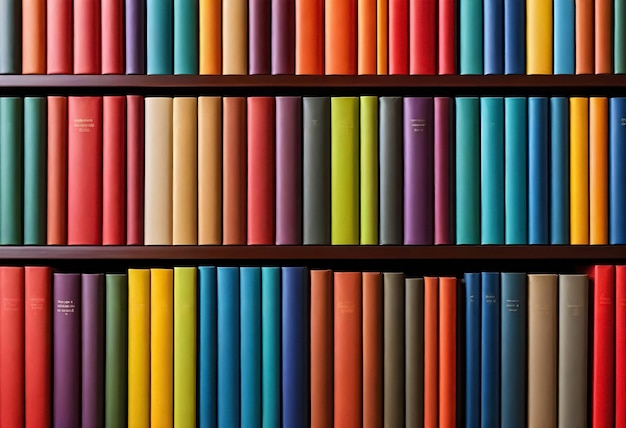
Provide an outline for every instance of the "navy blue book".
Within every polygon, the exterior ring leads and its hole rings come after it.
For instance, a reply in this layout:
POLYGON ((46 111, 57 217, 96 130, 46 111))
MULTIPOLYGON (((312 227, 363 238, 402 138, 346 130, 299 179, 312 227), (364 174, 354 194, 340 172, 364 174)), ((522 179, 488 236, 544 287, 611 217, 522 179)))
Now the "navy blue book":
POLYGON ((525 0, 505 0, 504 5, 504 74, 525 74, 526 70, 525 59, 526 47, 525 26, 526 28, 525 17, 525 12, 526 4, 525 0))
POLYGON ((528 172, 528 209, 529 231, 529 244, 537 244, 544 245, 549 244, 549 211, 548 176, 549 136, 548 121, 549 117, 548 104, 548 99, 544 97, 530 97, 528 103, 528 117, 529 123, 528 127, 529 139, 528 172))
POLYGON ((523 273, 501 273, 501 336, 502 340, 501 347, 501 427, 519 428, 526 427, 526 390, 527 368, 526 348, 527 314, 528 305, 527 294, 527 275, 523 273))
POLYGON ((199 266, 199 285, 198 294, 199 310, 198 333, 198 422, 201 427, 213 428, 217 426, 217 328, 217 279, 215 267, 199 266))
POLYGON ((481 404, 481 427, 498 427, 500 422, 500 290, 500 274, 496 272, 483 272, 481 279, 482 294, 481 327, 481 392, 480 396, 481 404))
POLYGON ((626 244, 626 139, 626 98, 610 98, 609 152, 609 243, 613 245, 618 244, 626 244))
POLYGON ((262 405, 261 396, 261 267, 240 267, 240 350, 241 354, 240 358, 241 402, 241 426, 261 426, 261 411, 262 405))
POLYGON ((484 54, 484 74, 504 74, 504 68, 504 0, 483 0, 483 7, 484 21, 483 32, 484 54))
POLYGON ((309 421, 308 412, 309 394, 308 373, 308 345, 309 335, 305 333, 309 330, 309 320, 308 299, 309 293, 307 269, 303 267, 282 267, 282 274, 282 421, 284 427, 305 427, 309 421))
POLYGON ((240 360, 239 333, 240 329, 239 318, 239 267, 217 267, 217 274, 217 408, 217 427, 222 428, 240 428, 240 360))
POLYGON ((550 245, 569 245, 570 220, 569 199, 569 156, 569 100, 564 97, 553 97, 550 101, 550 223, 550 245))
POLYGON ((481 410, 480 400, 481 394, 481 300, 481 273, 467 273, 464 275, 465 285, 465 331, 466 337, 465 374, 466 378, 465 385, 466 389, 465 394, 466 419, 465 428, 472 428, 480 426, 481 410))

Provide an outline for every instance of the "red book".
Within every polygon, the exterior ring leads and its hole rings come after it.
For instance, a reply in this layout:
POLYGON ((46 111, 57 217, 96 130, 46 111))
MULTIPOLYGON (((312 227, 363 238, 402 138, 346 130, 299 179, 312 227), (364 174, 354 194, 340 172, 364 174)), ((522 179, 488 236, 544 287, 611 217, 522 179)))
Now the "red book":
POLYGON ((144 212, 143 208, 144 148, 144 98, 140 96, 129 95, 126 100, 127 104, 126 138, 127 144, 126 197, 126 245, 143 245, 143 218, 144 212))
POLYGON ((124 4, 123 0, 102 0, 101 17, 101 21, 103 33, 102 41, 102 74, 124 74, 124 4))
POLYGON ((590 276, 593 282, 593 325, 592 386, 592 422, 594 427, 613 427, 613 416, 614 388, 615 374, 614 368, 615 358, 615 266, 605 265, 593 266, 590 276))
POLYGON ((223 104, 223 218, 223 245, 246 245, 246 156, 246 99, 242 97, 223 97, 223 104))
POLYGON ((408 0, 389 0, 389 74, 408 74, 409 70, 409 5, 408 0))
POLYGON ((409 10, 410 47, 409 51, 410 63, 410 74, 436 74, 437 70, 436 65, 436 58, 437 54, 436 47, 437 29, 436 31, 437 13, 437 5, 435 0, 411 0, 409 10))
POLYGON ((125 127, 126 117, 126 96, 105 96, 103 100, 103 185, 102 245, 124 245, 126 241, 126 232, 125 221, 126 211, 125 206, 126 200, 126 164, 125 160, 126 150, 126 131, 125 127))
POLYGON ((47 74, 72 74, 73 70, 72 45, 72 0, 47 0, 46 13, 46 44, 47 74))
POLYGON ((626 266, 616 266, 616 342, 616 353, 615 368, 616 372, 615 409, 615 428, 626 428, 626 266))
POLYGON ((455 64, 457 40, 456 39, 456 19, 455 0, 438 0, 438 74, 442 75, 453 74, 457 73, 455 64))
MULTIPOLYGON (((100 0, 75 0, 73 13, 74 27, 73 41, 74 51, 74 74, 101 74, 101 43, 100 0)), ((109 37, 108 28, 105 28, 106 32, 106 37, 109 37)))
POLYGON ((438 322, 439 318, 438 314, 439 308, 439 286, 437 277, 425 277, 424 280, 424 426, 429 427, 438 427, 438 413, 439 405, 438 401, 439 393, 438 387, 439 367, 439 345, 438 322))
POLYGON ((456 291, 457 283, 455 277, 441 277, 439 289, 439 406, 439 426, 443 428, 451 428, 456 426, 456 404, 457 400, 456 391, 456 333, 457 295, 456 291))
POLYGON ((103 102, 102 97, 69 97, 68 110, 68 209, 67 217, 69 245, 102 245, 102 177, 103 163, 102 126, 103 102))
POLYGON ((362 427, 362 367, 362 309, 361 272, 334 272, 334 427, 362 427))
POLYGON ((378 272, 364 272, 362 276, 363 312, 363 428, 379 428, 383 426, 383 391, 384 387, 383 376, 383 352, 384 347, 383 340, 383 296, 382 275, 378 272))
POLYGON ((0 395, 0 426, 4 428, 20 428, 24 426, 25 417, 24 398, 25 388, 24 371, 25 367, 24 312, 24 299, 25 295, 24 278, 24 267, 0 267, 0 395))
POLYGON ((47 267, 25 267, 25 384, 26 428, 42 428, 49 427, 51 418, 51 334, 52 305, 51 298, 51 269, 47 267))
POLYGON ((248 237, 247 241, 249 245, 273 245, 275 241, 275 124, 275 97, 249 97, 248 102, 248 202, 247 210, 248 214, 248 237))
POLYGON ((67 133, 67 97, 49 96, 47 102, 47 219, 47 245, 67 245, 67 152, 68 148, 67 133))

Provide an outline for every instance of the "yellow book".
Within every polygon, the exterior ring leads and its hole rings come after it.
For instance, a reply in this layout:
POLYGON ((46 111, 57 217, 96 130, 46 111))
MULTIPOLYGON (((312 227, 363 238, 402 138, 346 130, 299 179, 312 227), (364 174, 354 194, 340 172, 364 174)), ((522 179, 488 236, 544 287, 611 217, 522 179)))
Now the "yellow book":
POLYGON ((222 245, 222 101, 221 97, 198 97, 198 232, 198 245, 222 245))
POLYGON ((150 345, 151 351, 151 390, 150 394, 151 402, 151 428, 165 428, 172 427, 173 417, 173 273, 172 269, 150 269, 151 285, 151 341, 150 345))
POLYGON ((553 74, 553 6, 552 1, 544 0, 527 0, 526 7, 526 33, 527 41, 526 45, 527 53, 527 74, 553 74))
POLYGON ((222 4, 222 74, 227 75, 243 75, 248 74, 248 18, 247 0, 224 0, 222 4))
POLYGON ((589 124, 590 128, 589 137, 589 180, 590 198, 589 202, 590 245, 608 245, 608 125, 608 98, 595 97, 590 99, 590 105, 589 124))
POLYGON ((176 267, 174 271, 174 427, 179 428, 195 427, 196 415, 196 352, 197 348, 196 339, 196 317, 197 309, 196 302, 197 280, 195 267, 176 267))
POLYGON ((572 97, 570 101, 570 244, 585 245, 589 244, 589 98, 572 97))
POLYGON ((150 273, 148 269, 128 269, 128 428, 148 428, 150 421, 150 273))
POLYGON ((220 75, 222 70, 221 63, 221 58, 222 52, 221 48, 222 38, 221 17, 222 9, 222 0, 200 0, 198 5, 199 23, 199 74, 208 75, 220 75))
POLYGON ((198 210, 197 199, 197 185, 198 181, 197 168, 197 99, 193 97, 175 97, 173 103, 173 207, 173 231, 172 244, 177 245, 197 245, 197 214, 198 210))

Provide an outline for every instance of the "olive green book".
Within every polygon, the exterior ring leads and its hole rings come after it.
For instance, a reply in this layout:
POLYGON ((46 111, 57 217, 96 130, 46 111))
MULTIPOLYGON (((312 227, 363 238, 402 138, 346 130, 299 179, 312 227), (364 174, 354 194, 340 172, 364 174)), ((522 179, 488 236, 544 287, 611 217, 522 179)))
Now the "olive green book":
POLYGON ((128 384, 127 379, 128 357, 127 347, 128 339, 128 283, 126 274, 106 274, 105 318, 105 428, 113 428, 125 426, 127 422, 127 396, 128 384))
POLYGON ((361 96, 360 101, 360 245, 377 245, 379 224, 378 215, 378 186, 379 181, 378 174, 379 167, 378 150, 378 96, 361 96))

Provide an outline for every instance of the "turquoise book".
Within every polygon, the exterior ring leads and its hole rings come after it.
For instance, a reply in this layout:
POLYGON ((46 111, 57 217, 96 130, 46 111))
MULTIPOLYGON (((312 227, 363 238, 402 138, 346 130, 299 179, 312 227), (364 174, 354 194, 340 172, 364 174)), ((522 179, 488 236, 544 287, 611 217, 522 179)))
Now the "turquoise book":
POLYGON ((482 0, 459 0, 459 29, 460 35, 459 39, 460 49, 460 74, 483 74, 483 4, 482 0))
POLYGON ((1 97, 0 102, 0 245, 21 245, 23 241, 23 219, 22 215, 23 201, 23 133, 23 102, 21 98, 13 97, 1 97))
POLYGON ((241 426, 261 426, 261 299, 261 267, 240 267, 240 274, 240 351, 241 411, 241 426))
POLYGON ((24 102, 24 123, 23 134, 24 156, 24 175, 23 179, 24 191, 24 202, 23 225, 24 229, 23 244, 28 245, 45 245, 47 241, 46 231, 47 219, 47 188, 46 183, 47 173, 47 99, 43 97, 25 97, 24 102))
POLYGON ((198 74, 199 68, 199 17, 198 13, 199 9, 199 5, 198 0, 174 0, 174 74, 198 74))
POLYGON ((492 244, 499 245, 504 244, 504 110, 504 101, 502 97, 483 97, 480 104, 481 124, 481 148, 480 152, 481 174, 481 244, 492 244))
POLYGON ((614 0, 614 9, 613 13, 614 25, 613 33, 614 37, 613 43, 614 59, 614 73, 626 73, 626 0, 614 0))
POLYGON ((543 97, 531 97, 528 101, 528 124, 529 139, 528 172, 528 216, 529 244, 545 245, 549 243, 549 217, 550 213, 548 180, 549 138, 548 121, 549 117, 548 104, 548 99, 543 97))
POLYGON ((240 292, 239 279, 239 267, 217 267, 217 344, 217 397, 217 427, 222 428, 240 428, 240 351, 239 334, 240 330, 239 315, 239 296, 240 292))
POLYGON ((553 16, 558 19, 553 19, 553 60, 554 74, 575 74, 575 0, 553 0, 553 16))
POLYGON ((570 196, 569 137, 570 130, 569 121, 569 99, 564 97, 552 97, 550 101, 550 177, 550 219, 549 223, 550 235, 550 245, 564 245, 569 244, 570 220, 570 196))
POLYGON ((216 268, 212 266, 199 266, 198 271, 198 311, 199 315, 198 326, 198 423, 199 427, 216 428, 217 424, 217 309, 217 281, 216 268))
POLYGON ((173 74, 173 35, 173 0, 146 0, 146 16, 147 74, 173 74))
POLYGON ((525 97, 509 97, 504 100, 505 114, 505 142, 504 169, 505 177, 504 181, 505 209, 504 215, 505 227, 505 245, 522 245, 528 243, 527 228, 527 102, 525 97))
POLYGON ((480 120, 480 108, 479 97, 462 97, 456 99, 456 223, 456 244, 477 245, 481 242, 480 231, 480 120))
POLYGON ((281 270, 277 267, 261 267, 261 321, 262 355, 261 359, 262 365, 261 371, 262 393, 262 426, 269 428, 279 428, 281 420, 281 376, 281 326, 280 322, 281 306, 281 270))

